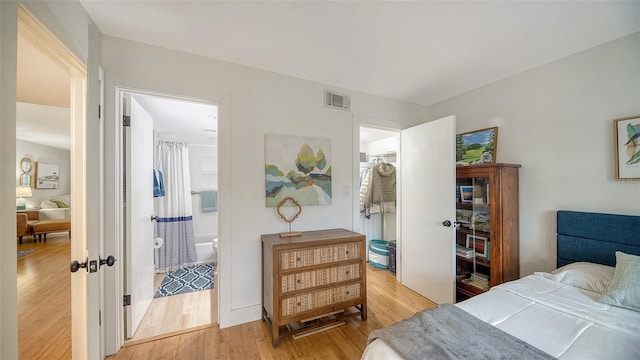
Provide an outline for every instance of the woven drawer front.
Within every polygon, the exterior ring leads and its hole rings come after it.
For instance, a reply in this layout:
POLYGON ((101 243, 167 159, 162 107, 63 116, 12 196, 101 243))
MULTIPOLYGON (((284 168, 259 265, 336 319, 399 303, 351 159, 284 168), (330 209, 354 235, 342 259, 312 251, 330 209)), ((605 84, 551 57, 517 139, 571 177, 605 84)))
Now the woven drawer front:
POLYGON ((340 261, 361 258, 360 243, 346 243, 336 245, 302 250, 284 251, 280 253, 280 263, 281 269, 289 269, 322 264, 340 261))
POLYGON ((325 306, 359 298, 360 296, 360 284, 358 283, 325 290, 318 291, 310 293, 283 299, 281 305, 281 315, 284 317, 294 315, 306 311, 311 310, 325 306))
POLYGON ((283 293, 315 287, 360 278, 360 264, 352 264, 331 268, 305 272, 283 276, 282 277, 282 291, 283 293))

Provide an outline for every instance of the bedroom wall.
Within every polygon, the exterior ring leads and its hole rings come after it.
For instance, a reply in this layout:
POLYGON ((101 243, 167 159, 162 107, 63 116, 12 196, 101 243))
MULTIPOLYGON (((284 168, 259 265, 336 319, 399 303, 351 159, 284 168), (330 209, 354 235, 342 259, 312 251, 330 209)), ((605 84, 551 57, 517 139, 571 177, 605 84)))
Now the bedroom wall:
POLYGON ((33 197, 25 199, 28 207, 39 207, 42 200, 49 200, 57 195, 70 194, 70 151, 63 149, 56 148, 18 139, 16 142, 16 186, 19 186, 19 179, 21 172, 19 165, 21 159, 25 157, 30 158, 33 163, 32 170, 29 172, 32 176, 32 191, 33 197), (59 171, 60 179, 58 189, 37 189, 34 187, 35 183, 35 170, 36 162, 41 162, 59 165, 59 171))
MULTIPOLYGON (((222 327, 259 319, 261 311, 261 248, 260 235, 287 231, 287 225, 276 217, 274 208, 265 208, 264 167, 264 138, 266 133, 273 133, 327 138, 332 140, 333 200, 331 205, 305 207, 301 216, 293 225, 293 230, 309 230, 342 227, 350 229, 353 223, 353 202, 352 197, 356 163, 353 140, 353 113, 395 122, 401 128, 424 121, 424 107, 416 105, 336 88, 274 73, 105 36, 103 40, 103 65, 106 81, 106 120, 113 119, 115 85, 191 97, 198 100, 221 100, 229 105, 222 104, 219 116, 219 191, 220 307, 220 322, 222 327), (352 96, 352 113, 323 107, 323 91, 326 87, 352 96)), ((105 154, 112 154, 113 134, 107 129, 105 154)))
POLYGON ((614 162, 613 120, 640 114, 640 32, 625 37, 514 76, 428 107, 428 116, 430 120, 453 114, 457 116, 457 131, 462 132, 499 125, 497 156, 497 162, 521 164, 520 179, 520 259, 521 277, 536 271, 548 271, 555 268, 555 211, 561 209, 639 215, 640 211, 640 182, 616 182, 614 162))

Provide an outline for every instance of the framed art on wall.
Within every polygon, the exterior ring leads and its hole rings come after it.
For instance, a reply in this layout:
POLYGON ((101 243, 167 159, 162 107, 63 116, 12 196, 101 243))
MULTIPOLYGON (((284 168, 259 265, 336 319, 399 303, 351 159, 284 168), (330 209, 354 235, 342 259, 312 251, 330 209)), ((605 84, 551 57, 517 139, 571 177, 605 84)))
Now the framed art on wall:
POLYGON ((492 127, 459 134, 456 135, 456 165, 459 166, 477 164, 495 163, 498 139, 498 127, 492 127))
POLYGON ((277 207, 283 199, 290 197, 303 206, 310 205, 330 205, 332 201, 332 193, 331 140, 321 138, 271 134, 265 134, 265 169, 266 207, 277 207))
POLYGON ((636 116, 614 120, 614 133, 616 177, 619 180, 640 180, 640 116, 636 116))
POLYGON ((36 162, 35 173, 35 188, 40 189, 57 189, 59 182, 59 166, 55 164, 52 164, 40 162, 36 162))

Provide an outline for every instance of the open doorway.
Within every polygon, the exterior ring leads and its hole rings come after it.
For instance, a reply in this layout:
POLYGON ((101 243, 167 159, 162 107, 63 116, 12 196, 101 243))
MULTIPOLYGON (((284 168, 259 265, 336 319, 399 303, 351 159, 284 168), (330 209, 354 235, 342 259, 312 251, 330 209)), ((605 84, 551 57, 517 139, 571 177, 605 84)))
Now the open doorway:
POLYGON ((400 131, 377 128, 365 125, 360 126, 359 162, 360 186, 359 219, 360 231, 367 236, 367 260, 372 264, 382 268, 389 268, 388 256, 384 257, 385 251, 370 250, 372 240, 381 241, 388 246, 387 242, 396 240, 397 217, 395 184, 393 190, 392 201, 375 201, 368 203, 363 200, 367 192, 371 193, 372 184, 370 183, 371 173, 377 167, 384 167, 384 171, 396 178, 395 171, 398 164, 400 131), (376 258, 372 260, 370 257, 371 253, 376 258))
POLYGON ((217 208, 218 174, 217 130, 218 106, 201 102, 138 92, 122 91, 122 108, 128 122, 123 129, 123 173, 125 178, 124 207, 125 296, 131 295, 131 305, 125 307, 125 346, 211 326, 218 324, 217 268, 218 213, 217 208), (142 257, 152 263, 151 276, 147 267, 139 272, 142 257), (140 149, 141 144, 151 142, 152 149, 140 149), (143 202, 150 207, 139 206, 143 202), (150 152, 146 158, 141 155, 150 152), (140 122, 148 123, 141 127, 140 122))
POLYGON ((70 358, 72 353, 72 314, 71 281, 69 266, 72 244, 71 229, 71 215, 72 179, 75 175, 72 169, 72 139, 71 130, 72 118, 82 111, 83 101, 78 102, 73 91, 74 82, 84 81, 84 66, 26 10, 20 7, 17 54, 16 115, 16 193, 21 195, 16 204, 19 231, 17 271, 18 301, 18 345, 20 358, 70 358), (26 222, 20 227, 21 217, 26 222))

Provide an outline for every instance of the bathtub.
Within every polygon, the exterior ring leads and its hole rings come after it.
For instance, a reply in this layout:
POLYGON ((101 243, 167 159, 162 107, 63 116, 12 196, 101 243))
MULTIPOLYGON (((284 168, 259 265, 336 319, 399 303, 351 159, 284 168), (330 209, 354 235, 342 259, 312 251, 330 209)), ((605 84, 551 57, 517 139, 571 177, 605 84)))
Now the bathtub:
POLYGON ((195 262, 199 264, 202 263, 217 263, 217 238, 214 238, 213 241, 205 242, 197 242, 196 245, 197 261, 195 262))

